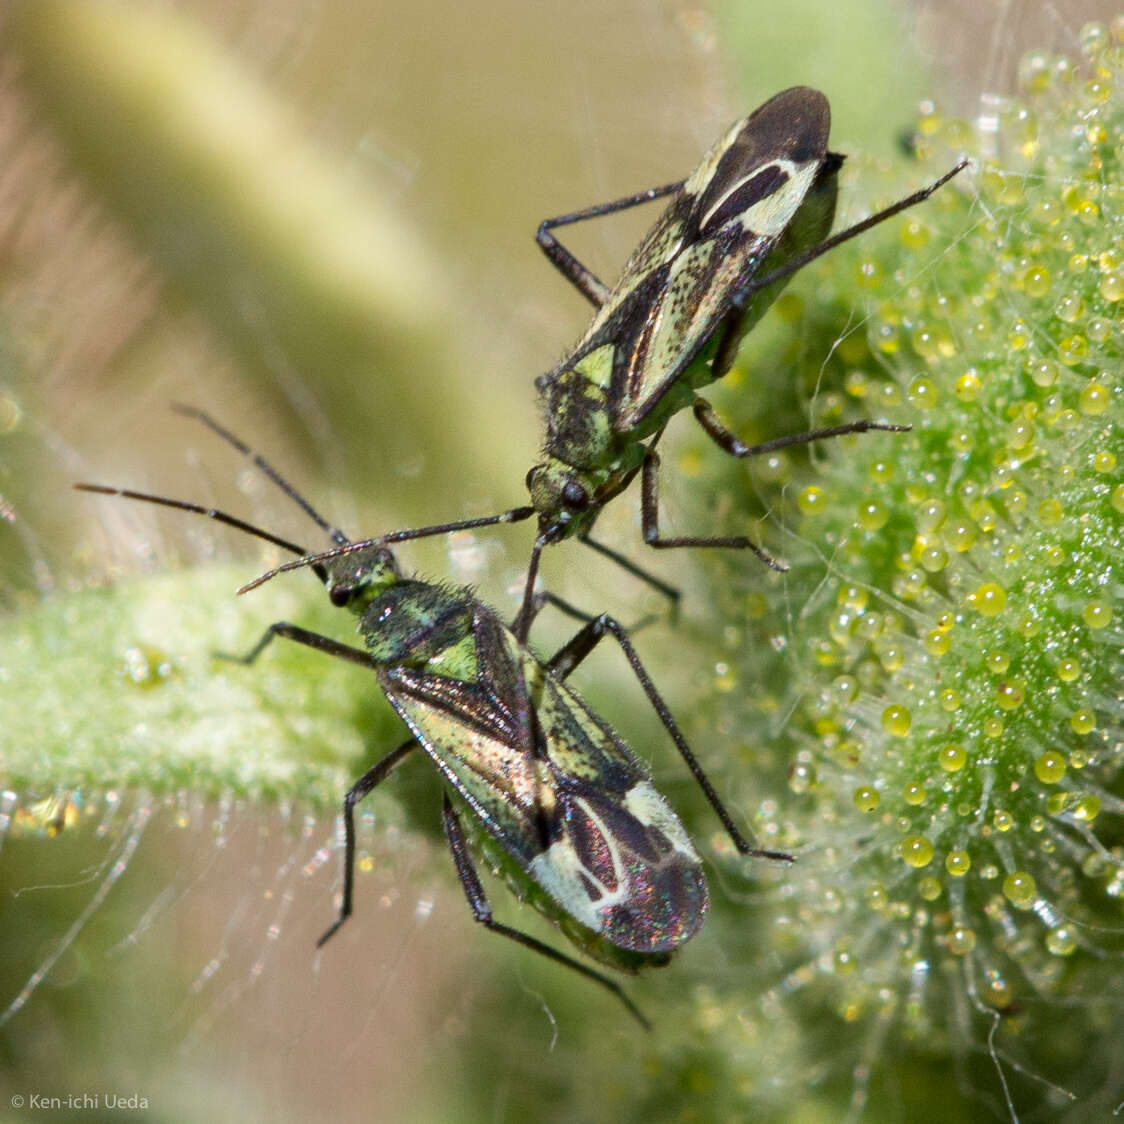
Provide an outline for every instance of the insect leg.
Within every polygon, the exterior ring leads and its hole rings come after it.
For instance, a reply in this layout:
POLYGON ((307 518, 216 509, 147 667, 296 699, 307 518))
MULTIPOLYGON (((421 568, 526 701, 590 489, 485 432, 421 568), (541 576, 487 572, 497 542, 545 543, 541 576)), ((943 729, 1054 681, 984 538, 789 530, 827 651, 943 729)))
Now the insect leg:
MULTIPOLYGON (((345 846, 343 898, 339 918, 318 940, 317 947, 322 946, 338 929, 352 912, 355 842, 353 810, 355 805, 383 780, 417 744, 412 737, 379 761, 355 783, 345 796, 344 803, 345 846)), ((369 653, 285 622, 278 622, 270 626, 259 641, 245 656, 237 657, 220 654, 225 658, 246 664, 252 664, 276 637, 280 636, 306 645, 330 655, 373 669, 378 666, 369 653)))
POLYGON ((409 752, 418 746, 416 739, 411 738, 381 759, 357 780, 344 796, 343 815, 345 834, 344 877, 341 906, 338 918, 317 941, 317 948, 322 947, 352 914, 355 853, 354 807, 360 802, 396 768, 409 752))
POLYGON ((851 239, 899 213, 922 202, 969 165, 970 161, 966 157, 935 181, 888 206, 882 210, 825 239, 819 243, 792 257, 763 276, 756 277, 734 298, 733 307, 743 309, 753 295, 790 276, 809 263, 842 243, 851 239))
POLYGON ((742 836, 686 741, 662 697, 658 692, 630 641, 624 628, 612 617, 602 614, 584 627, 548 662, 547 667, 558 679, 563 680, 589 655, 605 635, 612 635, 619 645, 658 716, 674 742, 681 756, 719 818, 738 851, 747 856, 793 861, 792 856, 785 853, 751 848, 742 836))
POLYGON ((341 643, 287 622, 276 622, 269 627, 254 647, 242 657, 226 653, 215 653, 219 658, 248 665, 254 663, 275 637, 282 637, 370 669, 377 669, 378 665, 367 652, 341 643))
MULTIPOLYGON (((587 624, 596 619, 595 615, 581 610, 550 591, 541 591, 535 595, 533 603, 533 618, 537 618, 538 613, 548 604, 552 605, 565 615, 571 618, 587 624)), ((631 636, 660 619, 653 615, 648 615, 629 627, 625 631, 631 636)))
MULTIPOLYGON (((520 610, 511 626, 511 630, 521 644, 526 644, 531 623, 542 603, 535 604, 535 587, 542 551, 548 540, 539 535, 535 540, 529 561, 520 610)), ((582 536, 579 540, 607 556, 628 571, 651 584, 672 601, 671 619, 673 623, 677 618, 679 591, 647 573, 608 547, 582 536)), ((649 451, 659 437, 658 433, 652 440, 649 451)), ((635 469, 628 478, 635 474, 635 469)))
POLYGON ((458 818, 447 793, 444 797, 442 812, 443 827, 456 870, 474 919, 490 931, 506 937, 556 962, 572 969, 612 992, 645 1029, 651 1029, 649 1022, 629 998, 617 982, 531 936, 493 920, 492 910, 474 865, 458 818))
POLYGON ((642 468, 642 525, 644 541, 655 548, 703 547, 719 547, 751 550, 767 567, 784 573, 788 567, 774 558, 743 536, 731 537, 687 537, 661 538, 659 532, 658 473, 660 461, 658 453, 654 449, 648 448, 642 468))
POLYGON ((759 455, 792 446, 854 433, 862 433, 871 431, 908 432, 912 427, 908 425, 900 425, 863 420, 836 426, 820 428, 748 446, 742 442, 720 422, 712 406, 704 398, 696 396, 693 407, 695 416, 704 430, 721 448, 734 457, 743 458, 759 455))
POLYGON ((662 581, 621 554, 605 545, 589 538, 588 535, 579 535, 580 542, 611 560, 623 569, 647 584, 667 598, 671 605, 670 618, 673 623, 677 622, 681 595, 680 590, 662 581))
POLYGON ((600 308, 611 290, 554 237, 551 231, 559 227, 624 210, 669 195, 680 189, 685 181, 681 181, 657 187, 606 203, 596 205, 568 214, 543 220, 536 235, 537 243, 552 263, 595 307, 600 308))
POLYGON ((511 626, 512 631, 520 644, 526 644, 532 621, 538 610, 535 601, 535 586, 542 550, 545 543, 541 537, 537 537, 533 545, 528 567, 520 609, 511 626))

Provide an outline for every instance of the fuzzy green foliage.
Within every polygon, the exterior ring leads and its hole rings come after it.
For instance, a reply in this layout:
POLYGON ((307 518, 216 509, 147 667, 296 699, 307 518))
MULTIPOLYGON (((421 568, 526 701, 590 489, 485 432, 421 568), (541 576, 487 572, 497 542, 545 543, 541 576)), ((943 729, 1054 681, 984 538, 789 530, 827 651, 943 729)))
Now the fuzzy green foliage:
POLYGON ((218 657, 216 651, 245 652, 273 620, 294 618, 327 632, 348 622, 313 590, 280 584, 237 602, 232 593, 248 571, 214 567, 134 580, 52 599, 7 623, 0 645, 0 705, 5 717, 0 763, 6 786, 33 798, 88 794, 90 814, 98 814, 96 794, 135 786, 165 797, 181 791, 212 798, 220 793, 257 800, 302 798, 317 806, 336 805, 349 764, 396 735, 393 718, 361 669, 326 664, 323 656, 295 645, 278 643, 251 669, 218 657))

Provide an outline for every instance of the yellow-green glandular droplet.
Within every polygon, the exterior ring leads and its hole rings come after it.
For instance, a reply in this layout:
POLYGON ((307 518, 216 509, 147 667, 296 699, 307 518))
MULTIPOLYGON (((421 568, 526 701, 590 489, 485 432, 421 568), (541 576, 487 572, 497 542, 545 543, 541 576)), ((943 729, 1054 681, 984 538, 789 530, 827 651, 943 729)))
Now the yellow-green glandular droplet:
POLYGON ((856 809, 861 812, 868 813, 875 811, 878 807, 880 801, 878 791, 871 786, 865 785, 855 789, 853 796, 853 802, 856 809))
POLYGON ((909 866, 919 869, 928 865, 933 857, 933 844, 923 835, 911 835, 903 839, 900 845, 900 852, 903 859, 909 866))
POLYGON ((1061 925, 1047 933, 1046 945, 1049 952, 1055 956, 1068 956, 1077 948, 1076 932, 1070 925, 1061 925))
POLYGON ((1064 755, 1056 751, 1047 751, 1035 761, 1034 769, 1036 777, 1044 784, 1056 784, 1064 777, 1066 770, 1066 763, 1064 755))
POLYGON ((802 513, 809 516, 817 515, 827 510, 827 498, 823 490, 816 486, 812 485, 802 490, 797 497, 797 506, 802 513))
POLYGON ((949 951, 956 955, 967 955, 973 950, 976 944, 976 934, 972 929, 965 927, 957 927, 949 932, 948 943, 949 951))
POLYGON ((1085 623, 1090 629, 1099 630, 1108 626, 1112 619, 1113 613, 1111 606, 1103 601, 1095 600, 1088 603, 1082 611, 1082 617, 1085 623))
POLYGON ((1111 404, 1111 395, 1108 388, 1098 383, 1092 382, 1084 387, 1078 399, 1078 407, 1081 413, 1087 416, 1097 416, 1106 412, 1111 404))
POLYGON ((1096 720, 1094 712, 1087 708, 1080 708, 1070 716, 1070 725, 1072 730, 1079 735, 1085 735, 1091 733, 1096 727, 1096 720))
POLYGON ((1024 871, 1016 871, 1006 876, 1003 883, 1003 894, 1016 908, 1025 910, 1031 908, 1037 896, 1037 890, 1035 880, 1032 875, 1024 871))
POLYGON ((1074 804, 1072 811, 1074 818, 1083 822, 1091 822, 1098 816, 1101 806, 1101 799, 1095 795, 1085 795, 1074 804))
POLYGON ((817 777, 815 768, 810 763, 798 762, 793 765, 789 772, 789 787, 794 793, 803 794, 809 792, 815 785, 817 777))
POLYGON ((956 711, 960 708, 962 701, 959 692, 952 688, 947 688, 942 691, 938 697, 938 701, 942 710, 951 713, 956 711))
POLYGON ((909 709, 903 706, 895 704, 884 709, 882 717, 882 724, 885 731, 894 737, 903 737, 908 734, 911 724, 911 715, 909 709))
POLYGON ((934 628, 926 634, 923 641, 926 651, 933 656, 941 656, 947 653, 951 645, 951 639, 948 633, 934 628))
POLYGON ((870 500, 860 503, 857 517, 859 525, 865 530, 874 531, 881 529, 889 518, 888 508, 878 500, 870 500))
POLYGON ((951 744, 942 748, 938 755, 938 762, 942 770, 949 773, 954 773, 960 771, 966 763, 967 757, 965 750, 960 745, 951 744))
POLYGON ((974 591, 968 595, 968 602, 970 606, 984 616, 989 617, 999 614, 1006 605, 1006 592, 1004 588, 996 583, 983 583, 974 591))
POLYGON ((953 850, 946 856, 945 865, 947 872, 954 877, 961 877, 967 874, 971 867, 971 859, 967 851, 961 850, 953 850))

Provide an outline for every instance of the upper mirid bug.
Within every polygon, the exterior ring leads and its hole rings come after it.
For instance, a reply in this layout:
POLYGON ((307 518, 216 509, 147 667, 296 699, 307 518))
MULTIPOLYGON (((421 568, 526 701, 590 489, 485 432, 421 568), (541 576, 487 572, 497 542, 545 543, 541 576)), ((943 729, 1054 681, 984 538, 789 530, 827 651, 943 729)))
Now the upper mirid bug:
MULTIPOLYGON (((591 323, 568 356, 537 380, 547 427, 542 460, 526 474, 531 503, 493 516, 394 533, 380 541, 387 542, 539 516, 516 635, 526 639, 539 556, 544 546, 575 536, 671 596, 676 592, 588 535, 603 507, 640 473, 643 538, 654 548, 705 546, 751 549, 774 568, 784 569, 745 537, 662 537, 659 528, 657 444, 671 416, 689 405, 707 434, 730 455, 744 457, 848 433, 909 428, 863 420, 747 445, 726 429, 698 390, 729 371, 742 336, 757 322, 795 271, 828 250, 925 199, 965 167, 964 160, 934 182, 830 238, 843 156, 828 150, 830 111, 825 95, 805 86, 780 92, 728 130, 689 178, 542 222, 537 238, 546 255, 597 309, 591 323), (555 239, 553 229, 668 196, 671 201, 629 260, 615 286, 606 286, 555 239)), ((370 540, 286 564, 288 570, 376 543, 370 540)))

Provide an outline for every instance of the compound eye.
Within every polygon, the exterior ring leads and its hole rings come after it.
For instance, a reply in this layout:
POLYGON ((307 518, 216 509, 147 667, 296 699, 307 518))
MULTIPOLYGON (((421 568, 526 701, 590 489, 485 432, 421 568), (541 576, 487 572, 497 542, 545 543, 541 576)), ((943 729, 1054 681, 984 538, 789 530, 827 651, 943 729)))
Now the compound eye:
POLYGON ((569 508, 575 510, 581 510, 587 507, 590 501, 589 494, 583 486, 574 480, 570 480, 563 487, 561 497, 564 504, 569 508))
POLYGON ((329 597, 331 602, 334 607, 341 608, 346 607, 351 599, 352 591, 352 586, 346 582, 332 585, 329 589, 329 597))
POLYGON ((525 485, 528 490, 532 489, 538 470, 538 466, 533 466, 527 473, 525 479, 525 485))

